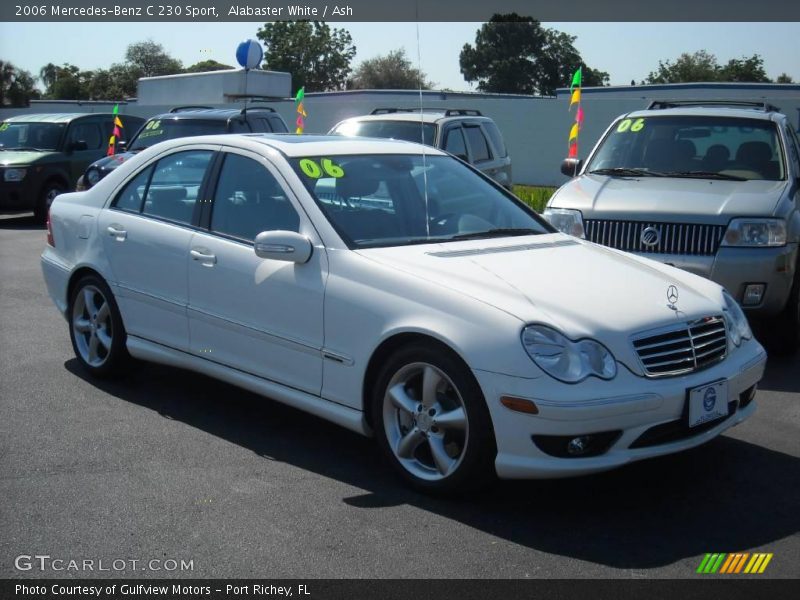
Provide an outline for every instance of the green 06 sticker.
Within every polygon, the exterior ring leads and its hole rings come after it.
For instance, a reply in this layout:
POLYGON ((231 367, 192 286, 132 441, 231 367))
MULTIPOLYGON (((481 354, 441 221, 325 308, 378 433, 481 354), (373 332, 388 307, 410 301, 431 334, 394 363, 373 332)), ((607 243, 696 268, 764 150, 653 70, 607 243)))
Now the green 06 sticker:
POLYGON ((335 178, 339 178, 345 175, 344 170, 330 159, 326 158, 322 158, 319 163, 314 160, 306 158, 299 161, 299 165, 304 174, 310 178, 315 179, 319 179, 323 174, 335 178))
POLYGON ((10 124, 8 123, 0 123, 0 131, 3 131, 9 128, 10 124))
POLYGON ((630 119, 625 119, 621 121, 617 128, 617 132, 623 133, 628 131, 633 132, 639 132, 644 128, 645 120, 642 118, 634 120, 630 119))

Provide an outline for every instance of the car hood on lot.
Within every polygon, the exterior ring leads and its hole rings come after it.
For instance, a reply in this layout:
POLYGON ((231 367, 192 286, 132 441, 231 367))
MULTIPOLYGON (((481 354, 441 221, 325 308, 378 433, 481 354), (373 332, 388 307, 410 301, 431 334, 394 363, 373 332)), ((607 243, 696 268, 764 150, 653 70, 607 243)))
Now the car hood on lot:
POLYGON ((0 165, 5 166, 28 165, 60 153, 53 151, 0 151, 0 165))
POLYGON ((651 177, 614 177, 595 175, 583 175, 567 183, 556 192, 550 204, 554 208, 567 208, 580 210, 586 218, 627 218, 635 220, 665 220, 664 215, 672 215, 677 222, 697 222, 726 224, 733 216, 757 216, 772 215, 787 182, 762 180, 732 181, 691 178, 651 177))
POLYGON ((136 152, 126 152, 124 153, 116 154, 112 156, 106 156, 97 160, 89 166, 106 172, 111 171, 127 160, 136 155, 136 152))
POLYGON ((698 317, 721 314, 721 294, 719 286, 694 275, 647 259, 637 258, 561 234, 544 235, 360 250, 359 254, 381 264, 454 291, 500 309, 527 323, 539 322, 559 328, 572 338, 593 337, 605 343, 619 358, 630 353, 629 336, 634 333, 698 317), (667 292, 670 285, 676 285, 679 295, 676 311, 668 307, 667 292))

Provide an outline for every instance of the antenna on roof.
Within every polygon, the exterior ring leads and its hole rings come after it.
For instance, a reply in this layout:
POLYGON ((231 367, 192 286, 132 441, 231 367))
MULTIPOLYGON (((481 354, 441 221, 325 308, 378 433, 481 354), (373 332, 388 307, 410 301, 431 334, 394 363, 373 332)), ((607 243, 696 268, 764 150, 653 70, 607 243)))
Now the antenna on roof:
POLYGON ((416 40, 419 78, 418 82, 419 90, 420 132, 420 141, 423 148, 422 153, 423 169, 422 169, 425 212, 426 237, 430 238, 430 227, 429 204, 427 180, 427 163, 425 145, 425 127, 423 111, 422 74, 420 37, 419 18, 419 0, 415 0, 416 40))

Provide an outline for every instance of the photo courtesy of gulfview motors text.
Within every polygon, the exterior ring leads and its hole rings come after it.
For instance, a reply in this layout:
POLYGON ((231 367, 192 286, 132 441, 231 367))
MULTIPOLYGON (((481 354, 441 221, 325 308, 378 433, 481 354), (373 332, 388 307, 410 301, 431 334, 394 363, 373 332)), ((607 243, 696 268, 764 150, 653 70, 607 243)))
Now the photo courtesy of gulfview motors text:
POLYGON ((129 0, 108 4, 63 0, 39 5, 0 5, 0 556, 0 597, 217 598, 283 596, 321 599, 419 597, 645 596, 785 597, 800 575, 800 181, 800 7, 771 0, 719 10, 711 0, 674 0, 670 7, 623 0, 456 2, 255 3, 213 0, 168 5, 129 0))

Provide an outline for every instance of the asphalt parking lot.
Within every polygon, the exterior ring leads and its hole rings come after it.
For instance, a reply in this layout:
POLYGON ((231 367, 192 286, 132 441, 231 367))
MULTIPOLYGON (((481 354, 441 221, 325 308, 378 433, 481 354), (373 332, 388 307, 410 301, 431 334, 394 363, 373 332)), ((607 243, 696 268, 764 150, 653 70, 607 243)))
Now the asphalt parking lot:
POLYGON ((607 474, 571 480, 499 483, 482 494, 458 500, 431 499, 405 489, 383 464, 372 442, 314 417, 197 374, 150 364, 139 364, 123 381, 88 381, 74 360, 66 326, 46 294, 38 262, 46 233, 28 217, 3 216, 0 225, 0 578, 82 576, 159 577, 393 577, 434 578, 617 577, 625 578, 704 577, 694 573, 705 552, 771 552, 775 555, 763 577, 799 577, 800 561, 800 357, 770 360, 753 418, 709 444, 682 454, 641 463, 607 474), (192 571, 125 569, 115 572, 64 572, 15 569, 15 557, 38 554, 66 560, 192 561, 192 571))

